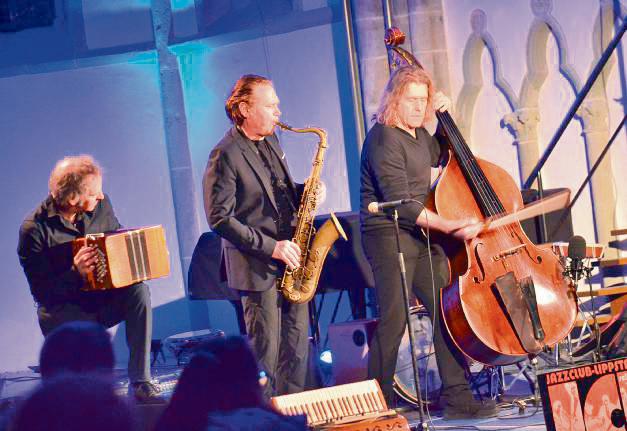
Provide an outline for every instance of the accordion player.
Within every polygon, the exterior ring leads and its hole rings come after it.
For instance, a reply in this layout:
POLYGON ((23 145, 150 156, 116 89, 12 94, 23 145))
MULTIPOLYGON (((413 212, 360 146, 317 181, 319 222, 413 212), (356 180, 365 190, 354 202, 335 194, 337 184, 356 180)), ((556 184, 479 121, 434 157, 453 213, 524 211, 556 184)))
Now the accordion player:
POLYGON ((88 291, 113 289, 126 287, 139 282, 169 275, 170 270, 169 253, 166 245, 164 228, 160 225, 146 227, 120 230, 107 233, 89 234, 73 241, 72 248, 74 256, 83 246, 95 247, 97 254, 97 260, 94 270, 88 275, 87 282, 82 289, 88 291))

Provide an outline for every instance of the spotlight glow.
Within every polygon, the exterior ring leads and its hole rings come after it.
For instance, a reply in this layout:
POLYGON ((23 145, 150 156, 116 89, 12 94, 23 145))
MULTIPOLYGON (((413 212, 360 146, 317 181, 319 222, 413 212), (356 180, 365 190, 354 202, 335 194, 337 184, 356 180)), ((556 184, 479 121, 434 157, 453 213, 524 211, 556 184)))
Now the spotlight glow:
POLYGON ((332 356, 332 352, 330 350, 326 350, 322 352, 321 353, 319 358, 322 363, 331 365, 333 360, 332 356))

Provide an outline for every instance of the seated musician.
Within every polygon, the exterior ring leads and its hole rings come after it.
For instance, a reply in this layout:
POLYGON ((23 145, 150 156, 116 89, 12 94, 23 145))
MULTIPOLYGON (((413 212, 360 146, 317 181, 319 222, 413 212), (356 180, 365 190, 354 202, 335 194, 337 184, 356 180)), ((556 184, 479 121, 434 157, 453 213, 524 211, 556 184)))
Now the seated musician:
MULTIPOLYGON (((380 312, 380 318, 370 348, 368 369, 370 378, 378 379, 388 403, 394 406, 393 380, 399 347, 406 326, 402 289, 393 220, 391 213, 370 214, 367 207, 370 203, 411 198, 424 203, 429 190, 431 167, 437 165, 440 157, 440 145, 422 126, 433 108, 446 111, 451 101, 441 93, 434 93, 431 78, 420 68, 402 67, 392 75, 386 87, 376 118, 376 122, 370 130, 363 146, 361 162, 361 226, 363 247, 373 271, 380 312)), ((471 239, 480 232, 481 225, 473 220, 447 220, 423 208, 422 204, 416 202, 398 207, 401 246, 405 259, 408 286, 427 308, 434 323, 434 348, 442 384, 444 417, 454 419, 495 416, 497 410, 493 401, 481 402, 474 399, 465 377, 465 364, 443 327, 439 311, 439 291, 448 284, 449 270, 443 250, 439 246, 431 245, 430 251, 420 227, 425 227, 447 233, 461 239, 471 239), (430 262, 434 272, 432 278, 430 262)))
POLYGON ((149 358, 152 329, 152 314, 149 289, 143 282, 125 288, 97 291, 82 291, 89 273, 93 271, 97 255, 94 249, 84 246, 73 256, 72 241, 91 233, 102 233, 119 229, 121 225, 115 215, 109 198, 103 194, 101 169, 91 156, 82 155, 61 159, 52 170, 49 181, 50 194, 22 223, 19 234, 18 255, 37 305, 37 314, 42 334, 46 336, 59 325, 69 321, 93 321, 110 328, 124 320, 126 324, 126 338, 130 353, 128 369, 130 383, 129 390, 139 402, 154 400, 159 391, 151 382, 149 358))

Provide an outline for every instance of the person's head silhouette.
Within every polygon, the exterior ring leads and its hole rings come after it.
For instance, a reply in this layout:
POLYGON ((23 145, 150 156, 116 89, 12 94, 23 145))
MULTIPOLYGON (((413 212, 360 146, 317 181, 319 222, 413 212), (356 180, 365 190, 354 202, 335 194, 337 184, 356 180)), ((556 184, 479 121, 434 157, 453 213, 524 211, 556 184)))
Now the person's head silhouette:
POLYGON ((11 429, 15 431, 77 431, 81 430, 100 431, 107 431, 111 430, 128 431, 135 429, 134 415, 131 407, 126 401, 115 394, 111 381, 101 375, 67 373, 51 377, 24 401, 17 413, 11 429))
POLYGON ((98 372, 111 375, 114 365, 114 354, 109 334, 104 327, 94 322, 80 321, 73 321, 61 325, 51 332, 46 338, 40 354, 40 372, 44 380, 63 372, 84 373, 91 373, 98 372))
POLYGON ((158 430, 165 430, 174 426, 190 430, 200 430, 206 427, 208 415, 213 412, 224 412, 244 408, 265 407, 259 380, 259 371, 256 359, 246 339, 238 336, 216 337, 204 342, 198 346, 194 355, 182 373, 168 407, 161 418, 158 430))

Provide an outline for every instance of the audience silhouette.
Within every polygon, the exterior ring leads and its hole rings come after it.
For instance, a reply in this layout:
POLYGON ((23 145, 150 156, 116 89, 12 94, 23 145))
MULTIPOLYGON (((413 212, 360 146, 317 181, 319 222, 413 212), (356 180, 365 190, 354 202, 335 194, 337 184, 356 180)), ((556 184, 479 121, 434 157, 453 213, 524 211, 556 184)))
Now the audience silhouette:
POLYGON ((198 346, 196 353, 183 371, 169 404, 156 427, 156 431, 162 431, 178 429, 193 430, 276 430, 301 430, 306 429, 305 417, 286 417, 273 410, 264 400, 259 379, 259 371, 256 359, 246 339, 238 336, 212 338, 198 346))
MULTIPOLYGON (((109 334, 104 327, 92 322, 74 321, 61 325, 49 334, 45 341, 40 354, 40 369, 43 382, 18 408, 10 429, 14 431, 62 430, 121 431, 150 427, 148 423, 137 420, 139 411, 131 402, 115 394, 113 377, 114 355, 109 334)), ((229 430, 273 430, 294 431, 307 429, 305 416, 287 417, 274 410, 264 399, 257 360, 246 339, 238 336, 212 338, 200 344, 182 373, 169 404, 159 419, 154 431, 184 430, 188 431, 229 430)))
POLYGON ((59 374, 71 372, 79 374, 88 373, 101 373, 111 375, 114 365, 114 352, 109 334, 104 327, 94 322, 82 321, 72 321, 59 326, 46 337, 40 353, 40 372, 44 380, 59 374))
POLYGON ((58 374, 49 378, 19 406, 11 431, 81 431, 85 430, 96 431, 131 431, 136 429, 134 419, 134 410, 128 402, 115 394, 111 380, 101 375, 79 374, 58 374))

